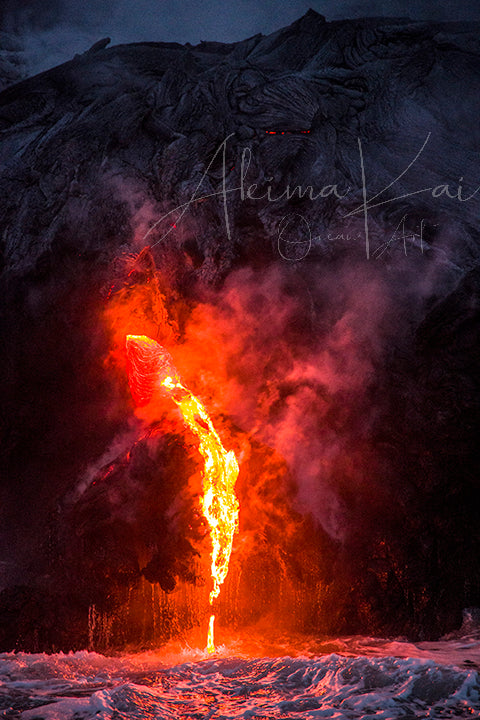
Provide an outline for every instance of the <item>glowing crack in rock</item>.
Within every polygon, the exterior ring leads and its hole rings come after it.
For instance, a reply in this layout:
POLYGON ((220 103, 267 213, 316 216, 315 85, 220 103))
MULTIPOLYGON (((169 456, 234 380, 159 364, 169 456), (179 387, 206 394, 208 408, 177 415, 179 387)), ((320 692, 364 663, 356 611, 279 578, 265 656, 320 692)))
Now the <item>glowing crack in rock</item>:
MULTIPOLYGON (((185 423, 199 439, 199 450, 205 461, 205 468, 203 474, 203 495, 201 499, 201 507, 209 526, 212 544, 211 571, 213 586, 210 596, 210 605, 218 596, 222 585, 227 575, 234 534, 238 528, 238 517, 239 507, 234 488, 239 469, 234 452, 225 450, 204 406, 181 382, 168 352, 154 340, 146 336, 126 335, 127 369, 132 396, 138 405, 144 405, 149 403, 156 389, 162 389, 168 393, 180 410, 185 423)), ((214 639, 214 624, 215 616, 211 614, 209 624, 207 648, 209 653, 215 652, 214 639)))

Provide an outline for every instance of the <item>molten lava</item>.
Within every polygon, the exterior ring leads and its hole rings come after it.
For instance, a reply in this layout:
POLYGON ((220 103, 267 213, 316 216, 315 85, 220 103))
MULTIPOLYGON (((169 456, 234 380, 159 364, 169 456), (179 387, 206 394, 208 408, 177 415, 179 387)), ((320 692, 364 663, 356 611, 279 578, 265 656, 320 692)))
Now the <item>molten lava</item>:
MULTIPOLYGON (((234 488, 238 473, 238 465, 233 451, 226 451, 202 403, 181 382, 168 352, 155 341, 146 336, 128 335, 126 339, 127 367, 131 392, 137 404, 142 405, 150 402, 156 389, 162 389, 167 392, 179 408, 185 423, 199 439, 199 450, 205 461, 205 467, 203 475, 203 495, 201 499, 201 507, 209 526, 212 543, 211 572, 213 587, 210 593, 210 605, 218 596, 222 585, 227 575, 234 534, 238 527, 238 501, 235 495, 234 488)), ((209 653, 214 652, 214 615, 211 614, 209 624, 207 647, 209 653)))

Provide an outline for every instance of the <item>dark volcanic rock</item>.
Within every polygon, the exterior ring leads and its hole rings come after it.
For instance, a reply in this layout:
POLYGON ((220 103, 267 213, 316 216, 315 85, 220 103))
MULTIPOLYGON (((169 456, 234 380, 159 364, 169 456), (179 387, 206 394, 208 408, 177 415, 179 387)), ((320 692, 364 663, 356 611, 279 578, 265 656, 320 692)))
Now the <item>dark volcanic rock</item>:
MULTIPOLYGON (((416 23, 403 18, 329 22, 311 10, 286 29, 231 44, 142 43, 106 48, 105 41, 67 63, 0 92, 0 197, 2 325, 2 544, 8 563, 0 621, 12 627, 12 609, 18 596, 17 630, 0 636, 3 650, 21 646, 22 628, 41 622, 34 589, 75 580, 75 543, 69 544, 69 558, 53 569, 47 517, 58 539, 73 531, 82 513, 91 538, 96 536, 88 521, 105 511, 104 499, 90 488, 80 506, 66 511, 65 499, 118 438, 126 436, 133 410, 123 376, 107 365, 114 334, 104 319, 105 309, 139 271, 139 281, 160 295, 179 347, 196 348, 214 378, 205 329, 223 345, 217 369, 226 390, 215 408, 284 456, 298 490, 288 501, 315 526, 315 554, 288 543, 289 573, 309 600, 309 630, 437 635, 461 624, 461 608, 480 604, 480 539, 474 514, 478 501, 479 358, 478 329, 480 43, 477 25, 416 23), (138 271, 133 257, 150 245, 150 269, 138 271), (48 563, 51 582, 38 577, 48 563)), ((169 547, 171 568, 159 552, 140 567, 121 537, 138 531, 148 513, 139 503, 125 527, 99 523, 111 540, 110 565, 126 578, 143 576, 171 590, 173 566, 189 555, 180 536, 169 547)), ((103 579, 94 561, 81 572, 84 618, 103 579)), ((54 639, 44 627, 29 647, 69 646, 68 632, 54 639)), ((252 550, 241 562, 252 583, 265 555, 252 550)), ((164 333, 154 300, 142 308, 142 322, 164 333)), ((84 644, 87 631, 76 616, 70 646, 84 644)), ((270 507, 262 529, 283 522, 270 507)), ((281 551, 263 577, 278 575, 281 551)), ((204 394, 210 388, 207 371, 198 381, 204 394)), ((281 539, 271 530, 270 548, 281 547, 281 539)), ((128 472, 118 484, 128 488, 128 472)))

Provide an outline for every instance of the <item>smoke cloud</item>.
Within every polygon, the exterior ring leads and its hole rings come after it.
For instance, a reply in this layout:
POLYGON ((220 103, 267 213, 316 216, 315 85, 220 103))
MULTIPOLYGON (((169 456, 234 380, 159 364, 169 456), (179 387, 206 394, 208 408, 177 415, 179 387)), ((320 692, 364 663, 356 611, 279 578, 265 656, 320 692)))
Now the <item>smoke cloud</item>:
POLYGON ((355 420, 375 379, 375 369, 380 363, 388 341, 392 304, 389 292, 380 276, 372 272, 370 267, 340 268, 333 272, 305 267, 304 278, 285 266, 266 271, 242 270, 231 275, 219 297, 195 308, 186 329, 184 342, 172 351, 178 357, 178 366, 187 368, 191 383, 210 396, 210 402, 220 412, 226 412, 240 426, 284 456, 298 487, 296 501, 298 510, 311 513, 327 532, 336 539, 343 537, 344 518, 339 497, 333 485, 335 471, 351 453, 349 442, 362 424, 364 432, 370 424, 372 410, 355 420))

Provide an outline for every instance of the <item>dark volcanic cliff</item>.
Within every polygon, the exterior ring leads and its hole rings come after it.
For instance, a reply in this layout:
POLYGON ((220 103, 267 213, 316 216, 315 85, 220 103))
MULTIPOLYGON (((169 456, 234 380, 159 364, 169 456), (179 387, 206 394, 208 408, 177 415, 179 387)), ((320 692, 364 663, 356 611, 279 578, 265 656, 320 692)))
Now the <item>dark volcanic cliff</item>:
MULTIPOLYGON (((377 19, 328 23, 311 10, 288 28, 233 44, 142 43, 108 48, 102 43, 65 64, 10 87, 0 94, 0 196, 2 340, 0 345, 3 593, 0 597, 0 649, 83 646, 94 612, 125 613, 125 592, 151 581, 170 593, 178 583, 202 584, 191 564, 206 543, 188 479, 195 470, 195 451, 171 418, 162 440, 135 416, 124 377, 110 356, 122 330, 148 332, 166 343, 245 460, 238 490, 243 505, 236 571, 244 584, 229 610, 231 623, 254 622, 270 608, 269 582, 282 598, 282 581, 303 595, 304 611, 292 611, 292 626, 310 631, 397 633, 431 637, 459 626, 462 607, 480 603, 479 464, 479 276, 480 26, 377 19), (252 614, 241 599, 251 592, 259 599, 252 614)), ((113 631, 112 644, 131 642, 134 631, 113 631)), ((141 642, 158 641, 151 622, 141 642)))

